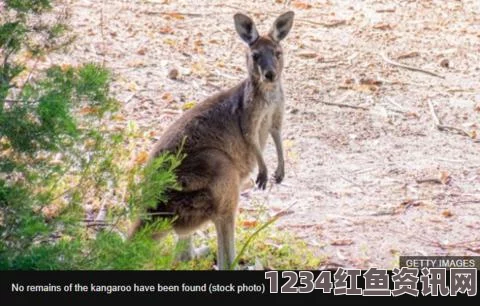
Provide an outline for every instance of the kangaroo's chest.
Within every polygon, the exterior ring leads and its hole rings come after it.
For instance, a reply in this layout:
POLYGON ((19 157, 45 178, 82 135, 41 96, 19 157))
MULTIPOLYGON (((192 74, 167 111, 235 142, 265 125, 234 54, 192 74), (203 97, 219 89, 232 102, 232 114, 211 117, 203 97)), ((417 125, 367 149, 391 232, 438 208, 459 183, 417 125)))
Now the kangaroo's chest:
POLYGON ((271 92, 265 94, 266 105, 264 115, 262 119, 261 124, 259 131, 259 139, 262 150, 265 147, 268 136, 273 124, 274 124, 276 119, 283 110, 284 104, 284 99, 283 94, 280 90, 271 92))

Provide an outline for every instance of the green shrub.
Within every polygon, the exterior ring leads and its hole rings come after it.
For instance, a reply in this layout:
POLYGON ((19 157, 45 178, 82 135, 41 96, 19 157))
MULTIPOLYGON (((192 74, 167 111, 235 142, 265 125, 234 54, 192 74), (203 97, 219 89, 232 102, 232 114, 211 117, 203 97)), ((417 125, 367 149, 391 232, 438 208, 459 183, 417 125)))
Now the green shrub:
POLYGON ((164 249, 165 256, 156 259, 158 268, 168 268, 172 258, 166 250, 172 249, 172 241, 160 244, 149 238, 153 232, 170 226, 167 222, 155 222, 145 228, 132 240, 126 242, 122 235, 134 208, 151 206, 163 199, 163 189, 176 187, 175 167, 181 162, 181 155, 164 155, 146 167, 128 165, 130 154, 126 145, 129 141, 127 132, 110 129, 107 124, 117 110, 118 104, 109 94, 110 72, 99 64, 89 63, 75 67, 67 65, 54 65, 43 71, 35 70, 28 71, 25 65, 18 60, 20 54, 28 53, 33 61, 68 44, 72 39, 68 35, 68 25, 61 23, 43 24, 38 16, 51 13, 52 3, 48 0, 27 1, 12 0, 4 1, 0 29, 1 64, 0 69, 0 269, 148 269, 153 254, 159 254, 164 249), (85 205, 89 202, 100 202, 107 207, 108 214, 98 224, 86 219, 85 205), (31 38, 39 35, 44 39, 40 42, 31 38))

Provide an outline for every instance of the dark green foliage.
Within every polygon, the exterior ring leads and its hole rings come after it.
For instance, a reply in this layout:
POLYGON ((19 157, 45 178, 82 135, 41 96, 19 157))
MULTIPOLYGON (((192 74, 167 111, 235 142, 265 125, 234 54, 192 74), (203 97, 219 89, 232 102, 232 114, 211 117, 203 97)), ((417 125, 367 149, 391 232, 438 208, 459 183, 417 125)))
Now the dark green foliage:
POLYGON ((180 164, 183 158, 180 153, 178 155, 164 154, 158 157, 143 169, 143 178, 142 180, 135 189, 137 191, 131 199, 132 203, 141 208, 152 208, 162 202, 166 201, 165 191, 168 189, 180 189, 176 180, 177 179, 174 171, 180 164))
POLYGON ((30 201, 32 197, 28 190, 18 184, 10 186, 6 181, 0 180, 0 210, 4 217, 3 226, 0 230, 2 242, 0 246, 0 268, 7 268, 6 262, 2 262, 10 258, 14 258, 24 253, 25 249, 31 244, 33 239, 41 235, 48 235, 49 231, 49 226, 41 216, 35 213, 32 209, 30 201))
POLYGON ((115 103, 108 95, 109 74, 107 70, 95 64, 88 64, 77 69, 72 68, 62 69, 57 66, 49 68, 45 73, 45 77, 39 82, 25 87, 22 93, 22 99, 14 102, 9 109, 4 109, 0 116, 0 137, 4 136, 8 137, 14 149, 24 152, 31 153, 41 149, 47 149, 51 150, 72 143, 70 137, 78 136, 75 120, 71 111, 80 107, 97 107, 99 111, 95 112, 100 116, 113 107, 115 103))
POLYGON ((167 222, 156 222, 144 229, 133 240, 125 241, 120 234, 134 207, 147 207, 164 200, 164 189, 177 187, 174 171, 181 161, 182 155, 163 155, 143 169, 140 165, 126 166, 130 154, 124 146, 128 141, 125 131, 111 130, 105 124, 115 112, 118 104, 109 94, 110 72, 99 64, 88 63, 74 68, 68 65, 52 66, 45 70, 26 71, 24 66, 13 60, 21 53, 30 52, 28 57, 33 58, 52 52, 69 41, 64 39, 68 29, 63 23, 51 24, 35 23, 38 16, 51 8, 51 0, 10 0, 3 3, 6 14, 0 17, 0 75, 0 269, 123 269, 168 268, 171 258, 164 248, 171 248, 171 244, 160 245, 150 238, 153 233, 170 227, 167 222), (101 230, 87 227, 85 221, 85 204, 97 201, 106 203, 109 209, 101 230), (32 46, 30 36, 41 33, 46 41, 32 46))
POLYGON ((20 50, 26 32, 26 28, 24 24, 18 21, 14 22, 8 22, 0 26, 0 47, 11 52, 16 52, 20 50))
POLYGON ((35 13, 39 13, 43 11, 47 10, 51 8, 51 0, 5 0, 5 2, 6 6, 17 11, 21 13, 27 13, 31 12, 35 13))
MULTIPOLYGON (((100 232, 94 240, 87 240, 83 237, 71 238, 64 238, 54 243, 43 243, 29 248, 13 256, 0 256, 0 270, 8 269, 31 270, 118 270, 148 269, 153 267, 162 268, 158 264, 159 260, 153 261, 152 256, 159 256, 165 247, 173 247, 168 242, 164 245, 160 245, 156 240, 151 239, 151 235, 157 230, 164 229, 169 226, 166 222, 156 222, 141 230, 133 240, 126 241, 117 233, 110 231, 100 232)), ((166 253, 160 261, 164 269, 172 262, 172 254, 166 253)), ((4 246, 0 242, 0 255, 4 246)))

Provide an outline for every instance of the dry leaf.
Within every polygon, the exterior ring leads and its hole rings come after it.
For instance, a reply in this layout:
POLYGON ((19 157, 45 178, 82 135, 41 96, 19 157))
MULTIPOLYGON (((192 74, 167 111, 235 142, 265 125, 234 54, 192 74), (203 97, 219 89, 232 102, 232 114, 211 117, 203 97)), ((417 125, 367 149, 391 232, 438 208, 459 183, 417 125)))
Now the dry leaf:
POLYGON ((447 218, 452 217, 453 215, 453 213, 448 210, 446 210, 442 212, 442 215, 447 218))
POLYGON ((0 157, 4 158, 7 157, 11 157, 13 154, 14 150, 11 148, 6 149, 0 150, 0 157))
POLYGON ((469 132, 469 136, 473 139, 476 139, 477 138, 477 134, 476 130, 473 130, 469 132))
POLYGON ((408 111, 410 112, 406 112, 405 115, 408 117, 416 118, 420 118, 419 114, 418 113, 413 111, 408 111))
POLYGON ((292 4, 295 8, 300 9, 308 9, 312 8, 312 5, 310 4, 299 1, 296 1, 292 2, 292 4))
POLYGON ((397 59, 403 59, 416 57, 420 55, 420 53, 415 51, 414 51, 412 52, 411 52, 399 55, 398 57, 397 55, 397 59))
POLYGON ((116 121, 124 121, 127 119, 121 114, 116 114, 112 116, 112 119, 116 121))
POLYGON ((161 97, 161 99, 167 101, 165 102, 169 102, 173 101, 173 95, 171 93, 167 92, 165 92, 161 97))
POLYGON ((166 16, 170 18, 181 20, 185 19, 184 15, 181 14, 177 12, 169 12, 171 13, 167 13, 166 16))
POLYGON ((93 148, 96 144, 97 142, 93 139, 87 139, 84 143, 84 144, 87 149, 89 149, 93 148))
POLYGON ((143 151, 139 153, 136 158, 135 161, 137 165, 143 164, 147 161, 149 154, 145 151, 143 151))
POLYGON ((25 50, 27 51, 22 52, 18 55, 17 59, 22 62, 25 62, 33 58, 33 53, 31 51, 25 50))
POLYGON ((345 85, 350 85, 355 83, 355 80, 352 78, 348 78, 350 79, 346 79, 344 82, 345 85))
POLYGON ((137 54, 140 55, 145 55, 146 53, 146 48, 139 48, 141 49, 137 50, 137 54))
POLYGON ((378 23, 373 26, 374 29, 385 30, 391 30, 392 28, 393 27, 389 24, 387 23, 378 23))
POLYGON ((138 87, 135 81, 131 81, 131 82, 127 84, 127 89, 130 91, 136 92, 138 89, 138 87))
POLYGON ((30 74, 30 73, 29 69, 25 69, 16 76, 13 80, 13 84, 18 87, 19 87, 23 86, 28 78, 28 77, 30 74))
POLYGON ((135 61, 128 62, 127 65, 129 67, 137 68, 141 67, 145 67, 146 65, 144 61, 138 60, 133 60, 135 61))
POLYGON ((61 210, 61 206, 58 204, 54 203, 44 207, 41 210, 42 215, 47 219, 52 219, 59 215, 59 214, 61 210))
POLYGON ((164 43, 171 46, 176 46, 177 44, 177 42, 175 40, 168 38, 164 40, 164 43))
POLYGON ((194 63, 193 63, 191 67, 194 74, 201 75, 201 76, 206 74, 207 72, 207 71, 202 63, 198 62, 194 63))
POLYGON ((87 106, 80 109, 79 113, 83 115, 89 114, 93 114, 97 113, 98 109, 94 107, 87 106))
POLYGON ((378 86, 374 85, 366 84, 360 84, 358 85, 350 86, 350 89, 356 90, 356 91, 369 93, 374 92, 379 90, 378 86))
POLYGON ((159 29, 159 33, 164 34, 173 34, 174 32, 172 28, 168 26, 164 26, 166 27, 162 27, 159 29))
POLYGON ((352 245, 354 243, 353 240, 349 239, 342 239, 338 240, 335 240, 330 243, 331 245, 335 246, 339 246, 352 245))
POLYGON ((297 54, 298 56, 302 58, 309 59, 316 58, 318 56, 317 53, 313 52, 301 52, 297 54))
POLYGON ((69 64, 62 64, 60 67, 63 72, 65 72, 73 67, 69 64))
POLYGON ((440 178, 439 178, 441 183, 445 185, 446 184, 447 184, 451 181, 451 177, 449 173, 446 171, 441 171, 440 174, 440 178))
POLYGON ((247 228, 253 228, 257 226, 258 222, 255 220, 243 220, 245 221, 241 222, 242 227, 247 228))
POLYGON ((373 85, 378 86, 382 85, 382 81, 377 80, 368 78, 365 79, 363 78, 361 79, 360 79, 359 83, 363 85, 373 85))

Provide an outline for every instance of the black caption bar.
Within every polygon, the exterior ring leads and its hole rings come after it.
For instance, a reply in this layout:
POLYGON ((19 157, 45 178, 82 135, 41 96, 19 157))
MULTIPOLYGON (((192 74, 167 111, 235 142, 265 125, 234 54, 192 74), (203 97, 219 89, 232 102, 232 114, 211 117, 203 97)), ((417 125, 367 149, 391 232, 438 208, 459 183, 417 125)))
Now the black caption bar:
POLYGON ((460 299, 463 304, 467 303, 478 304, 477 269, 420 269, 404 267, 390 271, 372 268, 366 271, 340 268, 334 271, 160 271, 53 271, 45 272, 23 271, 0 271, 0 299, 3 305, 32 305, 64 303, 71 303, 72 299, 78 303, 120 302, 125 303, 166 305, 170 303, 197 302, 214 304, 255 302, 259 303, 292 304, 304 303, 362 301, 369 302, 395 300, 404 303, 407 299, 409 302, 422 301, 426 298, 448 297, 452 299, 460 299))

